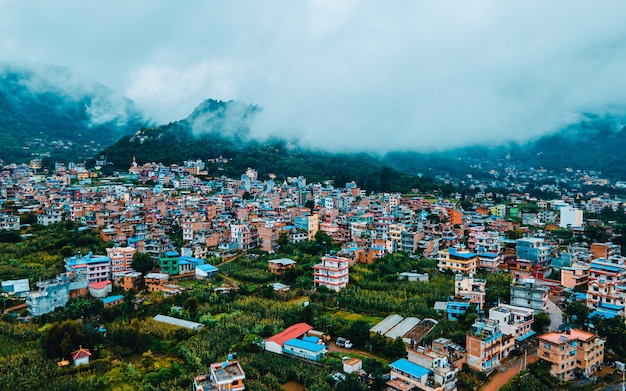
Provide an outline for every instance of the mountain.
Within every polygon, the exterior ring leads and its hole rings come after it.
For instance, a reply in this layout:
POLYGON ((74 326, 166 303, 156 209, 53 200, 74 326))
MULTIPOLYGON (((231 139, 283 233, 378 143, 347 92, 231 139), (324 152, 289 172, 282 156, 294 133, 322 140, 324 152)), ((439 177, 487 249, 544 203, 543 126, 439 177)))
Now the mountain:
POLYGON ((392 169, 376 158, 366 154, 336 154, 319 151, 304 150, 283 140, 276 139, 262 142, 247 137, 255 114, 259 111, 258 107, 234 101, 218 101, 209 99, 202 103, 185 119, 161 126, 142 129, 131 136, 126 136, 101 152, 111 164, 107 169, 128 170, 134 156, 140 164, 147 162, 160 162, 164 164, 181 163, 185 160, 224 158, 209 166, 209 175, 238 177, 249 167, 255 168, 263 178, 272 172, 279 178, 303 175, 310 181, 332 180, 340 186, 354 180, 363 188, 372 191, 409 191, 414 188, 431 190, 439 186, 428 176, 409 175, 392 169))
POLYGON ((103 148, 113 143, 126 134, 132 133, 146 124, 143 113, 128 99, 117 95, 102 85, 85 81, 78 75, 64 67, 34 64, 20 65, 8 63, 0 63, 0 159, 6 162, 27 162, 33 158, 41 158, 45 160, 84 160, 92 157, 103 148))
POLYGON ((494 178, 488 173, 493 170, 502 172, 503 167, 514 167, 518 170, 527 171, 542 169, 555 173, 579 170, 583 172, 595 171, 604 177, 615 181, 626 180, 626 151, 624 147, 626 143, 626 117, 614 116, 602 116, 587 114, 583 120, 551 134, 545 135, 522 144, 514 143, 492 147, 480 146, 471 146, 433 153, 424 153, 409 151, 387 153, 381 160, 390 166, 401 171, 411 173, 419 172, 435 176, 439 175, 457 179, 465 179, 468 174, 475 178, 494 178))

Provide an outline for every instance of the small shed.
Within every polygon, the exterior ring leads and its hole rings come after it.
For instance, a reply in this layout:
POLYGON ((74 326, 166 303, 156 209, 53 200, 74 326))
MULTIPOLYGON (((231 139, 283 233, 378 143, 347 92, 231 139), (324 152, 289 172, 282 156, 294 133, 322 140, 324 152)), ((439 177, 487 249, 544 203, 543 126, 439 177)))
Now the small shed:
POLYGON ((89 362, 90 356, 92 355, 89 349, 82 348, 82 346, 79 346, 81 347, 77 350, 71 353, 72 358, 74 363, 74 366, 77 366, 90 363, 89 362))

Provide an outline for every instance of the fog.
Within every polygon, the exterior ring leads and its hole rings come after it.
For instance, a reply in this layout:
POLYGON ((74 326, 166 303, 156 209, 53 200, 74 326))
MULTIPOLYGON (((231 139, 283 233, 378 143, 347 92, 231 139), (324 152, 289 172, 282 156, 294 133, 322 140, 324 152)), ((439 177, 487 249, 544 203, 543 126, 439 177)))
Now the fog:
MULTIPOLYGON (((250 1, 188 1, 177 3, 161 0, 89 2, 79 1, 0 1, 0 60, 63 65, 132 99, 157 122, 165 123, 184 118, 205 98, 236 100, 261 107, 252 126, 252 136, 259 138, 275 135, 296 139, 306 146, 338 151, 440 150, 463 145, 523 141, 558 129, 582 118, 583 113, 623 114, 626 97, 626 22, 626 3, 619 1, 588 2, 578 1, 529 2, 475 1, 395 1, 391 2, 326 0, 254 2, 250 1)), ((105 111, 97 114, 108 119, 105 111)))

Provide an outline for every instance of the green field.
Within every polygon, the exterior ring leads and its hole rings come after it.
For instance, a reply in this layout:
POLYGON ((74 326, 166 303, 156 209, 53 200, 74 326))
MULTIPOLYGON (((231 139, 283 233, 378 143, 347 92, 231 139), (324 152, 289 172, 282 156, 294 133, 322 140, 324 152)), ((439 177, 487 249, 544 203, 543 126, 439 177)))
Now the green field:
POLYGON ((374 325, 383 320, 383 318, 381 317, 364 315, 356 313, 352 313, 347 311, 336 311, 330 315, 340 318, 353 322, 358 320, 362 320, 372 325, 374 325))

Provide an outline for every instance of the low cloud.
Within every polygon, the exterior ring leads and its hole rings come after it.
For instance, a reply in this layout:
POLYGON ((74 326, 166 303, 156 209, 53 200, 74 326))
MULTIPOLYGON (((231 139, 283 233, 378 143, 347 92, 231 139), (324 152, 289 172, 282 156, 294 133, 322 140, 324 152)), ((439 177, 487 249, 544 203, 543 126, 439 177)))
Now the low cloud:
POLYGON ((35 61, 66 65, 133 98, 160 123, 183 119, 205 98, 240 100, 263 108, 255 120, 251 135, 260 139, 274 134, 298 140, 307 146, 335 150, 364 150, 382 153, 389 150, 439 150, 469 144, 490 144, 531 139, 581 119, 585 112, 623 114, 626 97, 626 28, 622 15, 626 14, 626 3, 615 1, 595 3, 568 1, 515 3, 488 1, 402 1, 394 2, 313 0, 306 2, 277 1, 271 3, 190 1, 180 5, 164 1, 110 2, 98 5, 67 0, 53 4, 0 1, 0 51, 6 59, 35 61), (115 31, 105 21, 116 20, 115 31))

